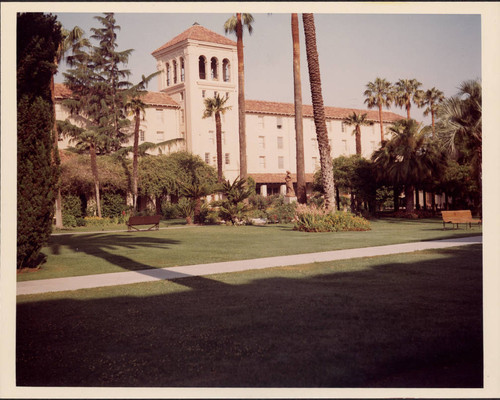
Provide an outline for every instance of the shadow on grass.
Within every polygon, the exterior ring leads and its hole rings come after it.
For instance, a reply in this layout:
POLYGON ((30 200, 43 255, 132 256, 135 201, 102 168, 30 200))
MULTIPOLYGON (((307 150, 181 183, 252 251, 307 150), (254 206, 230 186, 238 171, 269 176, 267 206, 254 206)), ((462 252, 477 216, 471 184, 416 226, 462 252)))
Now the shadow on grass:
POLYGON ((61 236, 56 239, 52 237, 49 247, 52 254, 56 255, 60 254, 60 250, 63 246, 76 253, 78 252, 98 257, 125 270, 137 271, 154 268, 155 267, 134 260, 118 252, 120 251, 135 250, 137 254, 148 249, 160 249, 167 250, 171 246, 181 243, 177 240, 169 239, 151 236, 150 234, 146 236, 147 232, 134 232, 126 234, 85 234, 61 236))
POLYGON ((344 272, 342 263, 272 269, 261 272, 258 280, 252 280, 253 272, 223 275, 218 280, 200 277, 67 293, 68 298, 39 301, 20 299, 17 308, 17 386, 260 387, 446 387, 459 388, 482 387, 482 284, 481 245, 466 248, 437 251, 441 256, 411 263, 405 255, 396 263, 386 264, 368 259, 358 261, 344 272))

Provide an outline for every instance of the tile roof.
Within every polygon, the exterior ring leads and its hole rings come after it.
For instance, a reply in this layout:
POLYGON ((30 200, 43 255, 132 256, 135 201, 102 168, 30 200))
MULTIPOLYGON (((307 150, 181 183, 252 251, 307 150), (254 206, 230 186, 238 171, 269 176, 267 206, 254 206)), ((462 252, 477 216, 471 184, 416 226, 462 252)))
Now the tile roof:
POLYGON ((185 40, 193 40, 214 43, 224 45, 236 46, 236 42, 233 41, 204 27, 200 25, 196 24, 191 27, 163 45, 159 48, 152 52, 152 56, 167 48, 172 46, 185 40))
MULTIPOLYGON (((273 102, 253 100, 245 100, 246 113, 257 113, 290 116, 295 115, 294 107, 294 103, 289 103, 273 102)), ((359 113, 367 113, 367 120, 375 121, 379 121, 378 110, 366 110, 349 108, 325 107, 325 112, 326 118, 343 120, 344 119, 354 112, 359 113)), ((383 111, 383 122, 392 122, 405 118, 397 114, 391 112, 383 111)), ((303 105, 303 117, 313 117, 313 107, 310 105, 303 105)))
MULTIPOLYGON (((168 95, 164 93, 160 92, 148 92, 142 97, 143 102, 148 105, 162 106, 166 106, 171 107, 180 108, 180 105, 168 95)), ((61 99, 70 98, 71 92, 69 88, 63 84, 55 83, 55 99, 61 99)))
MULTIPOLYGON (((280 183, 285 184, 286 173, 248 173, 248 176, 253 178, 256 183, 280 183)), ((305 173, 306 182, 312 183, 314 178, 314 174, 310 173, 305 173)), ((291 173, 292 182, 297 183, 297 178, 295 173, 291 173)))

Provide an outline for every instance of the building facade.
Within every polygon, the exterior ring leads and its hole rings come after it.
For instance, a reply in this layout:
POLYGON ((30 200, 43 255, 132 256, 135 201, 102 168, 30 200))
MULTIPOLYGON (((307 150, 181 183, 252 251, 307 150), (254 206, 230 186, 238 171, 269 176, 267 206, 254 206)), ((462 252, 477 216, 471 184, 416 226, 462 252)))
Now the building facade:
MULTIPOLYGON (((226 105, 232 108, 222 116, 223 173, 226 179, 233 180, 238 176, 240 168, 239 161, 237 59, 236 42, 196 24, 188 29, 166 43, 151 54, 157 61, 157 70, 162 72, 157 77, 158 92, 148 92, 143 99, 147 106, 145 117, 141 124, 140 142, 160 143, 169 139, 182 138, 184 143, 169 150, 184 149, 199 156, 210 165, 216 166, 215 118, 203 118, 204 100, 217 94, 228 98, 226 105)), ((262 194, 284 193, 286 171, 290 171, 296 181, 295 132, 294 107, 293 103, 283 103, 258 100, 246 100, 247 169, 262 194)), ((378 111, 329 107, 325 107, 326 121, 333 157, 355 154, 354 127, 345 125, 342 121, 354 112, 367 114, 367 118, 374 125, 361 127, 362 155, 369 158, 374 150, 380 146, 380 130, 378 111)), ((319 167, 319 155, 312 106, 303 105, 303 120, 306 180, 310 191, 314 173, 319 167)), ((59 102, 72 94, 60 83, 56 87, 57 119, 72 118, 59 102)), ((404 117, 391 112, 383 112, 383 120, 386 131, 389 124, 404 117)), ((64 148, 70 144, 64 138, 59 147, 64 148)), ((157 148, 152 154, 163 151, 157 148)))

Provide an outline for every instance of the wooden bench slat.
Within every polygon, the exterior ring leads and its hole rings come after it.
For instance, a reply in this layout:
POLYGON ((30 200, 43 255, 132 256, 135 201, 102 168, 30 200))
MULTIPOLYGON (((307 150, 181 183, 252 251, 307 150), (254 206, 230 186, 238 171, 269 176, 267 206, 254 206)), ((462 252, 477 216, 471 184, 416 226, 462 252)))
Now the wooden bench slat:
POLYGON ((449 223, 456 224, 458 230, 458 224, 461 223, 469 224, 470 227, 472 223, 482 224, 481 219, 473 218, 470 210, 453 210, 451 211, 442 211, 443 229, 445 229, 445 223, 449 223))

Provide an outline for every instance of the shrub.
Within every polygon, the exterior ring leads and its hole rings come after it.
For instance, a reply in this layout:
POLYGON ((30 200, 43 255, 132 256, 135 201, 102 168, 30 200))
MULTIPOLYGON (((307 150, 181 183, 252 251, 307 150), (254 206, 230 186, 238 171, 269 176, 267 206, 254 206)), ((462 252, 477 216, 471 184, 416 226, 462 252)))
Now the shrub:
POLYGON ((68 195, 63 198, 62 205, 63 225, 67 227, 73 227, 78 226, 78 220, 81 220, 82 214, 81 206, 81 201, 79 197, 72 195, 68 195))
POLYGON ((63 213, 63 226, 68 227, 76 227, 77 225, 77 220, 74 215, 68 214, 63 213))
POLYGON ((177 218, 179 214, 179 211, 177 205, 170 202, 164 202, 162 205, 162 213, 165 219, 170 219, 177 218))
POLYGON ((186 218, 186 222, 189 224, 192 224, 194 216, 194 212, 195 204, 194 200, 186 198, 187 197, 181 197, 177 205, 178 213, 182 217, 186 218))
POLYGON ((126 204, 125 198, 121 195, 116 193, 107 192, 102 195, 101 199, 102 203, 102 207, 101 212, 103 217, 107 217, 109 218, 116 217, 120 217, 128 208, 126 204))
POLYGON ((295 216, 295 211, 297 206, 297 202, 286 204, 281 201, 276 201, 273 205, 266 210, 266 215, 267 219, 271 222, 278 223, 289 223, 293 221, 295 216))
POLYGON ((299 205, 296 210, 294 229, 307 232, 326 232, 349 231, 363 231, 370 230, 370 224, 366 219, 354 215, 348 212, 329 212, 324 209, 317 207, 313 205, 309 206, 299 205))

